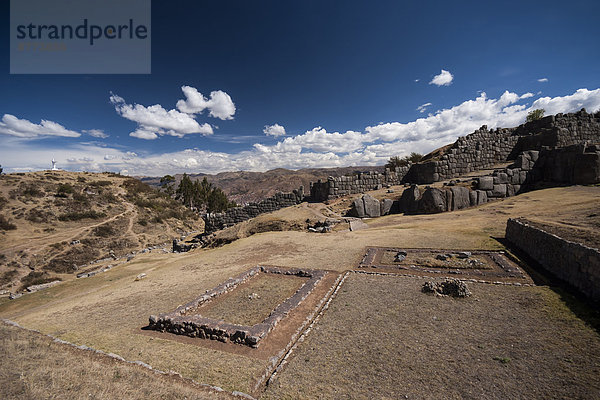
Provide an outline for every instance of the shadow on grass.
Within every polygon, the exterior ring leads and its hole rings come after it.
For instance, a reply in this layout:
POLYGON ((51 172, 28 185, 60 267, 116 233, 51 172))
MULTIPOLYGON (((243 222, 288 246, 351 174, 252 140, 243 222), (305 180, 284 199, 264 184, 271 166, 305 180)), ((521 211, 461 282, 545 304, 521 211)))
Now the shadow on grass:
POLYGON ((507 249, 521 268, 531 277, 536 285, 548 286, 554 292, 560 296, 560 300, 579 318, 591 327, 600 335, 600 304, 594 302, 582 294, 577 288, 553 275, 526 253, 504 238, 498 237, 491 237, 507 249))

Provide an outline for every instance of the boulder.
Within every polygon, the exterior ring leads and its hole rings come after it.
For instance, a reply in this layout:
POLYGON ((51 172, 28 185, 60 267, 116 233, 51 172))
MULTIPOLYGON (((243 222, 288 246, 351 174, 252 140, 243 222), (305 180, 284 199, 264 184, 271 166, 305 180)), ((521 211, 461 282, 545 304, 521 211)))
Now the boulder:
POLYGON ((469 207, 470 205, 470 200, 469 189, 465 187, 461 186, 455 186, 450 188, 451 193, 452 191, 453 197, 452 206, 451 210, 457 210, 469 207))
POLYGON ((367 217, 379 217, 381 214, 381 210, 380 201, 368 194, 362 195, 362 201, 363 199, 365 213, 367 217))
POLYGON ((399 201, 399 212, 407 214, 411 214, 416 212, 419 206, 419 200, 421 197, 420 191, 417 185, 413 185, 404 190, 399 201))
POLYGON ((351 208, 348 213, 349 216, 357 217, 359 218, 363 218, 367 215, 365 215, 364 203, 361 197, 356 197, 352 203, 351 208))
POLYGON ((394 201, 390 199, 383 199, 380 204, 381 209, 380 214, 383 215, 381 216, 390 214, 391 211, 394 203, 394 201))
POLYGON ((444 191, 437 188, 427 188, 423 194, 423 195, 418 203, 418 209, 419 213, 430 214, 435 213, 439 213, 447 211, 446 199, 446 195, 450 191, 444 191))

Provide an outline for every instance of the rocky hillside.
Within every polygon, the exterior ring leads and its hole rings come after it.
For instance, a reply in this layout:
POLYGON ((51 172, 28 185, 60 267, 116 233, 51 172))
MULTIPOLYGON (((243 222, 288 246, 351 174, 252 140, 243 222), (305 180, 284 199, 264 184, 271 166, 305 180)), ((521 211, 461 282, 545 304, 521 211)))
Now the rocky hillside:
POLYGON ((203 226, 202 219, 162 193, 136 179, 109 173, 96 174, 59 171, 43 171, 33 173, 0 175, 0 290, 10 289, 14 291, 27 286, 64 278, 94 267, 96 260, 113 260, 164 244, 186 232, 201 230, 203 226))
MULTIPOLYGON (((244 171, 219 173, 215 175, 195 174, 189 174, 192 179, 201 179, 206 176, 208 181, 223 190, 227 195, 229 199, 241 204, 249 202, 256 202, 272 196, 277 192, 290 192, 302 185, 305 187, 305 193, 309 192, 310 182, 314 182, 320 179, 326 180, 328 176, 337 176, 350 175, 358 171, 383 171, 384 166, 368 166, 363 167, 319 168, 295 170, 289 170, 280 168, 264 172, 250 172, 244 171)), ((142 181, 156 187, 160 186, 160 177, 143 177, 142 181)), ((182 175, 176 175, 176 186, 181 179, 182 175)))

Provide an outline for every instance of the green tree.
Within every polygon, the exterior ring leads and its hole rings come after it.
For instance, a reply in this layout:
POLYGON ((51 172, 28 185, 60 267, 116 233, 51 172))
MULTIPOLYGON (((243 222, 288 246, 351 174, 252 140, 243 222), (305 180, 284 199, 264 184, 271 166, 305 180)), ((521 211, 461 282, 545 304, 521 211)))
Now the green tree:
POLYGON ((161 187, 169 196, 172 196, 174 193, 173 185, 175 181, 174 177, 170 175, 165 175, 160 179, 161 187))
POLYGON ((1 164, 0 167, 0 174, 2 174, 3 170, 1 164))
POLYGON ((410 155, 402 157, 396 156, 391 157, 385 165, 386 168, 392 169, 396 169, 397 167, 401 167, 406 166, 410 163, 415 163, 421 160, 423 156, 420 154, 415 152, 411 152, 410 155))
POLYGON ((544 115, 545 114, 545 110, 543 109, 536 109, 531 111, 527 114, 526 121, 527 122, 529 122, 541 119, 544 115))

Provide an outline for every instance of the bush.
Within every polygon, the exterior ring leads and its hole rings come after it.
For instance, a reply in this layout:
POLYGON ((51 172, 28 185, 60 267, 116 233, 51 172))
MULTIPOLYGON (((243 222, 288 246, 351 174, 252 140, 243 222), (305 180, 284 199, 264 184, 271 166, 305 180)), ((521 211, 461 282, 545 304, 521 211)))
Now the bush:
POLYGON ((90 186, 97 187, 95 188, 109 186, 113 183, 110 181, 104 180, 100 180, 98 181, 94 181, 90 183, 90 186))
POLYGON ((18 270, 14 269, 13 270, 9 270, 4 272, 0 277, 0 285, 4 285, 12 281, 18 274, 18 270))
POLYGON ((91 210, 90 211, 78 212, 72 212, 61 215, 57 218, 61 221, 76 221, 84 219, 98 219, 102 218, 106 216, 104 213, 91 210))
POLYGON ((15 225, 3 215, 0 215, 0 230, 13 230, 17 229, 17 226, 15 225))
POLYGON ((385 167, 393 170, 398 167, 402 167, 406 166, 410 163, 415 163, 420 161, 424 156, 418 153, 412 152, 410 155, 402 157, 395 156, 391 157, 385 165, 385 167))
POLYGON ((1 211, 8 202, 9 201, 5 198, 1 196, 0 197, 0 209, 1 211))
POLYGON ((105 224, 94 228, 93 233, 95 236, 104 237, 109 237, 115 235, 115 231, 111 225, 105 224))
POLYGON ((73 193, 74 191, 73 187, 69 184, 59 184, 58 187, 56 195, 58 197, 64 197, 62 198, 68 197, 68 195, 73 193))
POLYGON ((35 285, 51 282, 57 280, 62 280, 57 277, 51 277, 48 273, 40 271, 31 271, 28 275, 21 279, 21 290, 25 289, 30 286, 35 285))
POLYGON ((526 121, 527 122, 531 122, 543 118, 545 111, 544 109, 536 109, 531 111, 527 114, 526 121))
POLYGON ((24 189, 22 193, 26 196, 35 197, 42 197, 46 194, 34 185, 29 185, 24 188, 24 189))

